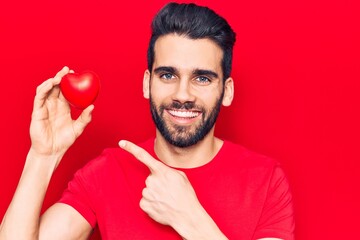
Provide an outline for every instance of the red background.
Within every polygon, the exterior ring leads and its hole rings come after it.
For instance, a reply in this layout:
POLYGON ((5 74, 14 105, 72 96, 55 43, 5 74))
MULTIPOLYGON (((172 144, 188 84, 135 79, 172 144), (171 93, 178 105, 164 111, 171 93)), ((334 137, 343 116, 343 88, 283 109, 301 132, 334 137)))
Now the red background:
MULTIPOLYGON (((208 5, 227 18, 237 33, 237 40, 234 56, 233 76, 236 88, 235 99, 232 106, 222 110, 217 126, 217 134, 279 160, 288 175, 294 195, 297 239, 354 239, 358 234, 360 208, 359 179, 357 173, 360 167, 359 140, 360 44, 359 16, 360 10, 357 0, 314 0, 290 1, 286 0, 218 1, 195 1, 202 5, 208 5)), ((119 139, 127 139, 138 142, 154 134, 154 127, 150 117, 148 103, 142 96, 142 78, 146 65, 146 52, 150 31, 149 25, 154 14, 166 1, 82 1, 53 1, 2 1, 0 8, 0 37, 1 107, 0 214, 1 219, 16 188, 30 143, 28 131, 36 86, 66 65, 77 71, 93 70, 101 77, 102 89, 96 102, 93 121, 86 131, 68 152, 53 177, 44 205, 44 209, 56 201, 75 171, 101 152, 104 147, 116 147, 119 139)))

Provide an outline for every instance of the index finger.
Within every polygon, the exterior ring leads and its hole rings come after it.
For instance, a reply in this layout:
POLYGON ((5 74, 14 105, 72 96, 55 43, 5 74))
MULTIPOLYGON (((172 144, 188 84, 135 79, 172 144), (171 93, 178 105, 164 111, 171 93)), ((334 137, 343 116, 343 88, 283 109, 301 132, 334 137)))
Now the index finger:
POLYGON ((161 168, 163 164, 159 162, 159 161, 155 159, 146 151, 142 148, 129 141, 123 140, 122 139, 119 143, 119 146, 123 149, 130 153, 141 162, 149 168, 152 173, 153 173, 159 170, 160 166, 161 168))
MULTIPOLYGON (((36 94, 34 100, 34 109, 36 109, 42 107, 42 106, 47 98, 48 98, 50 93, 53 92, 54 87, 58 85, 60 83, 61 79, 69 70, 69 68, 65 66, 65 67, 56 74, 54 78, 51 78, 45 81, 37 87, 36 92, 36 94)), ((53 95, 56 94, 58 95, 60 90, 59 89, 57 93, 52 93, 53 95)))

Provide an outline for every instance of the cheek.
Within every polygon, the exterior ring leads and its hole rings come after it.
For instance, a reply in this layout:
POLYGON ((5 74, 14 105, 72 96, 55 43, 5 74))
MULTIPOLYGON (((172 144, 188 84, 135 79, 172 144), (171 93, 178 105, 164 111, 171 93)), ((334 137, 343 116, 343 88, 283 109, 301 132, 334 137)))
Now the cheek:
POLYGON ((215 91, 212 92, 204 94, 202 94, 202 98, 201 98, 203 103, 206 107, 208 109, 212 109, 220 98, 221 96, 221 92, 215 91))
POLYGON ((150 94, 154 97, 159 98, 163 98, 166 94, 166 93, 165 89, 161 87, 156 87, 158 86, 154 85, 150 88, 150 94))
POLYGON ((176 87, 171 84, 159 84, 153 83, 150 87, 150 94, 153 100, 155 101, 156 98, 156 100, 160 100, 162 101, 171 98, 171 96, 173 93, 176 87))
POLYGON ((171 101, 171 99, 167 93, 166 95, 166 91, 154 89, 151 89, 150 92, 150 97, 152 101, 156 106, 160 106, 162 104, 167 103, 171 101))

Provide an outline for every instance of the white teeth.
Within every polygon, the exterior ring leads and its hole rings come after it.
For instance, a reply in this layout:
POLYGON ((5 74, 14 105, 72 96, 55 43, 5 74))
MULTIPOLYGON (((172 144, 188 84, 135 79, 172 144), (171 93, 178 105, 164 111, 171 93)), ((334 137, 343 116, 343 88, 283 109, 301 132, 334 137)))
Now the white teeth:
POLYGON ((174 116, 178 117, 187 118, 193 118, 199 116, 200 113, 198 112, 187 111, 183 111, 169 110, 169 113, 174 116))

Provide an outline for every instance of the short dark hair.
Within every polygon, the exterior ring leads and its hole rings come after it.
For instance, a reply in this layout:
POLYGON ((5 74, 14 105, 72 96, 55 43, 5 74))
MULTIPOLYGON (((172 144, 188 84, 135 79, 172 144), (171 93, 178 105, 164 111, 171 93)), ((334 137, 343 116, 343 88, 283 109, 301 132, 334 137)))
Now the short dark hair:
POLYGON ((148 60, 148 68, 151 73, 155 56, 154 46, 157 39, 161 36, 173 33, 185 36, 191 39, 209 39, 215 42, 223 51, 222 68, 224 81, 230 76, 232 65, 233 46, 234 46, 236 35, 235 33, 225 19, 207 7, 199 6, 192 3, 188 4, 168 3, 157 14, 154 18, 151 25, 152 33, 149 44, 147 56, 148 60))

